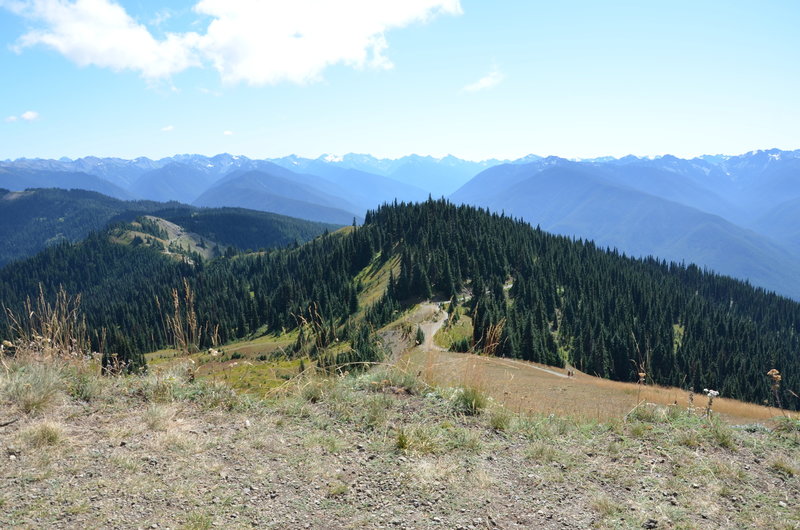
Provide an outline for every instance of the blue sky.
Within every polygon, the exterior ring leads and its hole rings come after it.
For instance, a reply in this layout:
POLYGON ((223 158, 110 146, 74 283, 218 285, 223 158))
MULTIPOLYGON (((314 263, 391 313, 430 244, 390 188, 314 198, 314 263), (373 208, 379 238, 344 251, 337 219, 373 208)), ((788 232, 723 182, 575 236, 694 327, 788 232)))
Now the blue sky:
POLYGON ((530 153, 571 157, 674 154, 680 156, 722 153, 733 154, 764 148, 800 149, 800 1, 670 1, 396 0, 204 0, 164 3, 145 0, 0 0, 0 158, 82 156, 160 157, 180 153, 230 153, 258 157, 357 152, 392 158, 414 153, 475 159, 520 157, 530 153))

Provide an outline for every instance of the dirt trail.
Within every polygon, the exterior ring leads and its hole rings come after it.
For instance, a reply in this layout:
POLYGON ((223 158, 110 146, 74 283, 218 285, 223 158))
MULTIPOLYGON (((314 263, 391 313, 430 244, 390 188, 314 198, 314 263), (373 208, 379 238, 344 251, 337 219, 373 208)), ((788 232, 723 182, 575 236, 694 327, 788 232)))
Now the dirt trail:
POLYGON ((447 319, 447 313, 439 308, 439 305, 435 303, 426 303, 421 306, 420 313, 433 313, 433 320, 426 321, 419 324, 425 336, 424 343, 419 347, 425 351, 447 351, 434 343, 434 336, 444 324, 447 319))
MULTIPOLYGON (((430 352, 446 352, 447 350, 437 345, 434 340, 434 336, 443 326, 447 319, 447 313, 439 307, 438 303, 427 303, 421 305, 416 315, 423 318, 431 318, 419 324, 425 335, 425 341, 420 347, 423 351, 430 352)), ((530 369, 534 369, 562 378, 568 378, 566 374, 560 373, 554 370, 540 367, 524 361, 509 359, 486 357, 485 361, 491 364, 515 368, 530 369)))
MULTIPOLYGON (((676 403, 681 407, 688 407, 687 393, 679 388, 651 386, 639 386, 634 383, 615 382, 578 372, 572 377, 556 368, 514 359, 491 357, 447 351, 434 343, 434 335, 445 323, 447 315, 436 302, 421 305, 409 318, 410 323, 421 326, 426 338, 422 345, 408 350, 403 357, 428 380, 445 386, 472 385, 481 386, 486 392, 512 410, 529 412, 567 414, 595 419, 621 418, 642 400, 665 405, 676 403)), ((742 424, 765 420, 776 415, 775 410, 731 400, 718 399, 714 401, 714 410, 730 422, 742 424)))

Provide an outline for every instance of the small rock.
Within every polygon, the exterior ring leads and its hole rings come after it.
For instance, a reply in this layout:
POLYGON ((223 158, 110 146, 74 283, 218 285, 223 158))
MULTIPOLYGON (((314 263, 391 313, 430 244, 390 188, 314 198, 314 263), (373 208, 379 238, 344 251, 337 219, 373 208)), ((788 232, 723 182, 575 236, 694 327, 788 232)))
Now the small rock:
POLYGON ((642 524, 642 528, 649 529, 654 529, 658 527, 658 521, 654 519, 649 519, 642 524))
POLYGON ((785 508, 788 506, 786 502, 782 501, 779 501, 778 504, 780 507, 785 508))
POLYGON ((700 487, 700 485, 696 483, 692 483, 691 486, 694 489, 699 489, 700 487))

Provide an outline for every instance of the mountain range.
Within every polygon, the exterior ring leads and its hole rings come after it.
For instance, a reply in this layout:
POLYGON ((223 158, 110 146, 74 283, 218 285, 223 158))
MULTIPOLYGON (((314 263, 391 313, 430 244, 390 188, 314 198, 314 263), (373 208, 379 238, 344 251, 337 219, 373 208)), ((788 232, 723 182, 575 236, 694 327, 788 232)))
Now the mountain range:
POLYGON ((428 196, 446 196, 453 202, 480 206, 521 218, 548 231, 594 241, 633 256, 652 255, 662 259, 694 263, 800 300, 800 168, 800 152, 773 149, 734 156, 708 155, 686 160, 669 155, 655 158, 611 157, 577 160, 531 155, 515 160, 466 161, 452 156, 441 158, 413 155, 393 160, 358 154, 305 158, 297 156, 260 160, 226 154, 213 156, 179 155, 158 160, 85 157, 74 160, 24 159, 0 162, 0 186, 14 191, 38 186, 89 189, 117 198, 174 201, 209 207, 233 206, 259 210, 339 225, 360 222, 367 210, 394 200, 416 202, 428 196))
POLYGON ((800 231, 796 222, 800 216, 793 207, 800 204, 800 151, 755 151, 738 157, 705 157, 688 160, 667 156, 655 159, 626 158, 580 161, 551 157, 520 164, 502 164, 485 170, 450 196, 454 202, 480 206, 521 218, 548 231, 591 240, 634 256, 655 256, 666 260, 692 262, 724 274, 750 280, 753 284, 800 299, 800 231))

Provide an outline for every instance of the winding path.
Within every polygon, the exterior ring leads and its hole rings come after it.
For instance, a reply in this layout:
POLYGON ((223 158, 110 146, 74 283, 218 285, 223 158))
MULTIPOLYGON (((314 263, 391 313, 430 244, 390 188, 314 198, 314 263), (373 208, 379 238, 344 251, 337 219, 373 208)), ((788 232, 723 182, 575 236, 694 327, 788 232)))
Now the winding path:
MULTIPOLYGON (((419 346, 423 351, 430 352, 446 352, 447 350, 437 345, 434 341, 434 336, 441 328, 445 323, 447 319, 447 314, 444 310, 440 309, 439 304, 430 302, 420 305, 419 313, 433 312, 433 320, 427 320, 419 324, 425 335, 425 340, 423 344, 419 346)), ((519 360, 495 357, 481 357, 488 362, 509 367, 518 368, 532 368, 558 377, 567 379, 568 375, 549 369, 540 367, 528 362, 519 360)))

